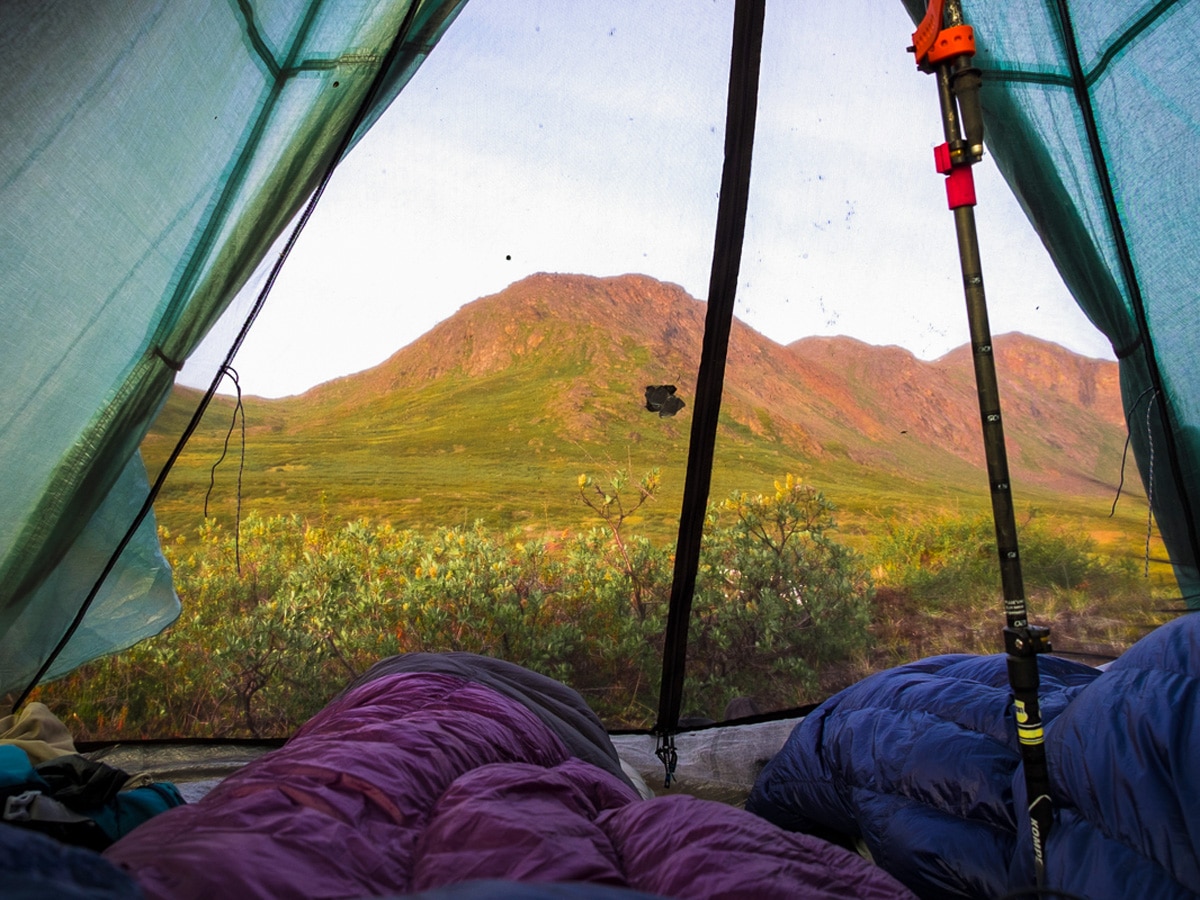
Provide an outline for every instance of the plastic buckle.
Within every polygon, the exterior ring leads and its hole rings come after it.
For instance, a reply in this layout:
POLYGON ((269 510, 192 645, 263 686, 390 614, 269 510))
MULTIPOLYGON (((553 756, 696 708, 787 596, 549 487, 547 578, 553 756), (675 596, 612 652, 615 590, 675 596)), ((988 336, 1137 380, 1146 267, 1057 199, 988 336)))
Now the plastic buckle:
POLYGON ((3 817, 5 821, 16 822, 28 822, 33 820, 32 809, 37 797, 41 796, 40 791, 30 790, 21 794, 8 796, 5 800, 3 817))

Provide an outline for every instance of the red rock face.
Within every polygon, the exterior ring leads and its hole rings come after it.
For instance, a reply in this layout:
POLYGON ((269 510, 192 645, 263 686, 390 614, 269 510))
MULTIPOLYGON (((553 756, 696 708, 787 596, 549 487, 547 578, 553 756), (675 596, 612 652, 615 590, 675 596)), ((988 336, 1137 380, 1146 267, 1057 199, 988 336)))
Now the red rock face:
MULTIPOLYGON (((673 383, 688 406, 677 419, 686 420, 695 403, 695 382, 707 307, 679 287, 641 275, 606 277, 540 273, 463 306, 459 312, 373 369, 316 387, 301 402, 335 411, 373 403, 392 391, 447 381, 463 382, 520 370, 547 395, 547 420, 567 439, 590 440, 639 402, 646 384, 673 383)), ((877 347, 846 337, 809 337, 783 347, 735 319, 731 335, 722 401, 724 420, 816 460, 837 457, 887 470, 917 465, 928 473, 946 465, 985 466, 971 353, 964 346, 930 363, 899 347, 877 347)), ((1009 455, 1017 483, 1036 483, 1058 490, 1108 490, 1097 472, 1106 466, 1116 471, 1124 427, 1116 363, 1081 357, 1059 346, 1019 334, 997 336, 996 359, 1009 455)))

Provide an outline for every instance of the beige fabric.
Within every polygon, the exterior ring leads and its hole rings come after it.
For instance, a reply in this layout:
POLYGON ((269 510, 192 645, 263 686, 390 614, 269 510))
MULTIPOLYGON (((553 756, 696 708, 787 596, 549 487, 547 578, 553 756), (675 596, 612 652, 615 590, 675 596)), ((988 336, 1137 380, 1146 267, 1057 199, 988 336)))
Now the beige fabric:
POLYGON ((18 713, 0 718, 0 743, 14 744, 25 751, 33 765, 76 752, 72 736, 66 726, 41 702, 30 702, 18 713))

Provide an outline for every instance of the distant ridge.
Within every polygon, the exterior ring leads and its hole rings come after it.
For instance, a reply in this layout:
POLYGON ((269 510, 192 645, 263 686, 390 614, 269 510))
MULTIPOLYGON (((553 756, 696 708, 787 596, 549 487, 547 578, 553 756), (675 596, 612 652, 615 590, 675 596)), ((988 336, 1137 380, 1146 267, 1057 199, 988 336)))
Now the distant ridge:
MULTIPOLYGON (((536 517, 536 506, 570 502, 577 473, 619 464, 639 470, 665 466, 671 490, 681 491, 706 306, 679 287, 640 274, 609 277, 538 273, 469 304, 374 368, 317 386, 299 397, 250 402, 248 428, 261 463, 248 458, 245 481, 246 502, 282 511, 306 510, 316 496, 331 497, 356 514, 428 521, 450 515, 469 522, 476 514, 517 522, 536 517), (686 405, 677 416, 665 420, 644 411, 644 390, 649 384, 674 384, 686 405), (454 498, 453 513, 428 499, 445 491, 454 498), (499 485, 516 479, 512 500, 499 485)), ((736 320, 732 328, 713 492, 750 488, 787 471, 809 474, 820 485, 843 485, 843 495, 869 509, 883 497, 917 498, 932 488, 942 496, 985 497, 984 458, 971 359, 966 346, 928 363, 897 347, 876 347, 845 337, 807 337, 784 347, 736 320)), ((1035 489, 1049 496, 1089 497, 1093 507, 1108 506, 1118 480, 1125 434, 1116 363, 1082 357, 1054 344, 1016 333, 995 338, 1009 459, 1016 490, 1035 489)), ((210 457, 194 478, 202 486, 223 434, 215 423, 196 449, 210 457)))
MULTIPOLYGON (((672 382, 691 401, 707 308, 678 286, 641 275, 607 277, 538 273, 472 303, 373 369, 315 387, 302 400, 323 406, 371 403, 392 392, 450 379, 475 379, 517 368, 540 367, 578 372, 565 391, 593 395, 621 379, 633 385, 672 382)), ((757 435, 779 440, 816 457, 836 452, 869 466, 912 456, 912 448, 948 454, 970 465, 982 466, 983 455, 971 357, 966 345, 928 363, 895 346, 875 347, 847 337, 811 337, 782 346, 735 319, 731 339, 723 407, 730 419, 757 435)), ((1015 333, 996 337, 996 357, 1010 453, 1027 464, 1026 476, 1063 490, 1095 482, 1102 454, 1124 439, 1117 364, 1081 356, 1050 342, 1015 333)))
POLYGON ((682 366, 684 354, 699 346, 704 324, 704 305, 690 297, 681 287, 637 274, 608 278, 539 273, 512 284, 502 292, 475 300, 374 368, 321 385, 308 392, 319 397, 331 392, 344 396, 360 393, 378 394, 401 387, 411 387, 449 375, 476 377, 493 373, 526 360, 570 359, 604 367, 623 359, 622 344, 632 340, 652 357, 682 366))

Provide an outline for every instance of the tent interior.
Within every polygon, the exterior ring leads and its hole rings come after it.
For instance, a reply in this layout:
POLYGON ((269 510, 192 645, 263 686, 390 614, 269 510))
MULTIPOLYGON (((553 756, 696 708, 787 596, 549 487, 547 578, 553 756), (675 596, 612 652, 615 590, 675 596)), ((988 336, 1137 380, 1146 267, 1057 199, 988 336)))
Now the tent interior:
MULTIPOLYGON (((685 196, 669 142, 634 152, 635 126, 612 146, 639 164, 646 184, 681 198, 662 220, 701 218, 706 297, 647 275, 518 271, 525 236, 423 258, 404 236, 451 212, 437 207, 399 209, 369 251, 396 257, 388 301, 423 322, 421 277, 461 286, 475 259, 509 280, 373 368, 274 398, 240 395, 237 356, 289 261, 343 170, 392 172, 419 202, 430 167, 454 168, 453 143, 491 140, 454 77, 473 57, 507 53, 505 33, 468 30, 476 0, 71 4, 16 0, 0 7, 0 46, 12 77, 2 108, 0 403, 0 685, 17 719, 27 699, 46 704, 92 758, 204 790, 282 743, 384 657, 457 651, 508 660, 576 689, 607 729, 627 776, 648 794, 688 793, 739 806, 809 711, 868 677, 940 653, 998 654, 1013 592, 996 498, 1010 489, 984 454, 991 408, 971 407, 964 448, 911 464, 887 409, 862 426, 850 388, 817 406, 835 425, 784 421, 779 410, 806 391, 786 373, 820 372, 818 344, 779 345, 739 321, 755 260, 789 243, 798 291, 816 295, 802 234, 763 235, 770 208, 810 202, 787 221, 814 225, 830 209, 818 171, 770 139, 822 140, 791 116, 804 101, 772 94, 771 74, 808 53, 860 94, 836 104, 842 156, 890 151, 895 120, 886 84, 905 61, 796 49, 807 27, 828 35, 842 13, 732 0, 708 11, 724 43, 665 30, 637 35, 642 51, 673 41, 714 92, 643 83, 645 93, 677 119, 675 139, 707 146, 707 186, 685 196), (406 87, 426 78, 447 97, 441 145, 424 151, 377 138, 405 115, 406 87), (751 186, 774 166, 808 186, 776 198, 751 186), (985 586, 980 604, 946 607, 969 573, 985 586), (858 431, 874 450, 845 448, 858 431)), ((1049 624, 1057 654, 1097 665, 1200 608, 1200 369, 1195 367, 1199 97, 1193 70, 1200 5, 1184 1, 961 0, 961 16, 974 27, 985 158, 946 165, 945 174, 979 171, 979 210, 1005 185, 1067 291, 1112 353, 1072 365, 1109 390, 1121 413, 1062 453, 1062 467, 1038 471, 1075 419, 1004 370, 1048 366, 1045 346, 972 328, 970 347, 931 372, 942 393, 900 398, 914 409, 974 401, 981 358, 996 358, 1002 398, 1033 421, 1006 411, 1031 621, 1049 624), (1103 549, 1061 535, 1105 519, 1125 491, 1103 549), (1066 472, 1091 493, 1068 501, 1066 472)), ((963 299, 952 227, 931 166, 916 192, 933 195, 938 223, 893 236, 913 256, 913 283, 929 279, 963 299)), ((547 97, 521 126, 550 135, 560 87, 531 62, 523 95, 547 97)), ((1143 699, 1177 724, 1176 742, 1200 739, 1196 692, 1143 699)), ((1200 889, 1198 845, 1184 840, 1168 881, 1187 896, 1200 889)), ((910 385, 925 362, 896 352, 853 370, 860 389, 872 364, 910 385)), ((959 896, 990 881, 928 882, 896 876, 920 895, 959 896)), ((1033 872, 1026 820, 1013 827, 1015 883, 1033 872)), ((545 232, 588 234, 589 212, 559 208, 545 232)), ((901 0, 899 51, 926 15, 925 0, 901 0)), ((927 80, 929 147, 941 139, 937 71, 927 80)), ((1064 709, 1092 682, 1049 670, 1064 709)), ((886 171, 858 192, 907 196, 911 187, 886 171)), ((330 316, 350 316, 355 297, 339 295, 330 316)), ((1200 796, 1190 781, 1175 800, 1186 811, 1200 796)), ((620 33, 619 9, 589 15, 620 33)), ((529 21, 576 15, 544 4, 529 21)), ((504 153, 480 180, 505 181, 504 153)), ((521 210, 521 179, 514 175, 507 202, 521 210)), ((553 180, 553 148, 534 162, 553 180)), ((1013 721, 1008 688, 995 715, 1013 721)), ((576 54, 606 52, 602 37, 576 54)))

